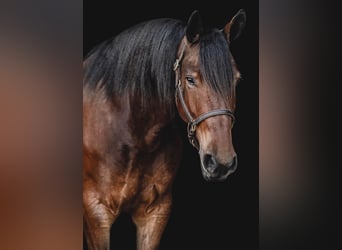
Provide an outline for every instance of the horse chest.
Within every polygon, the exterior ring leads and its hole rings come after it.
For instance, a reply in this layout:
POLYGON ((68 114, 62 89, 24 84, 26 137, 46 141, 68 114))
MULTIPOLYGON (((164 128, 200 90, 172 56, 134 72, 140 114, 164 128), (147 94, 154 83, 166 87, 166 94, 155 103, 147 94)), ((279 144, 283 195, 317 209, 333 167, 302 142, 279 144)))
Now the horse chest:
MULTIPOLYGON (((143 208, 144 209, 148 209, 149 206, 170 190, 171 181, 174 177, 174 175, 170 173, 166 173, 166 166, 160 166, 156 168, 152 167, 154 171, 147 173, 142 174, 142 171, 136 166, 131 166, 127 171, 125 175, 120 178, 124 179, 119 187, 114 190, 112 198, 117 205, 119 210, 129 211, 143 208)), ((142 167, 148 167, 146 166, 139 166, 142 167)))

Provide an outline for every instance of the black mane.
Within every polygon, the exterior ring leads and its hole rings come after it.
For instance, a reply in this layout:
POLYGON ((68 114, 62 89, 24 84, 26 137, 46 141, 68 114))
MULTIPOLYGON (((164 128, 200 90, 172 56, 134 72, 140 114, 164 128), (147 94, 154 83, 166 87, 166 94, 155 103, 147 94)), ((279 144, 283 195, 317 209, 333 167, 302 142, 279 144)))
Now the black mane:
POLYGON ((220 94, 225 100, 232 95, 232 91, 235 89, 231 86, 234 79, 232 64, 232 57, 230 53, 229 47, 225 37, 220 30, 215 29, 202 35, 200 39, 200 71, 202 76, 214 91, 220 94))
MULTIPOLYGON (((105 41, 93 49, 85 58, 85 69, 84 84, 92 88, 101 87, 105 88, 107 96, 117 98, 121 96, 129 96, 141 101, 141 109, 148 108, 154 105, 162 105, 161 107, 169 108, 173 112, 175 105, 174 98, 175 86, 175 76, 172 69, 176 57, 179 44, 185 34, 186 24, 178 20, 162 18, 152 20, 138 24, 124 31, 115 37, 105 41)), ((233 79, 230 54, 227 43, 221 31, 215 29, 204 34, 200 40, 200 52, 201 72, 203 76, 215 91, 227 97, 231 90, 230 86, 233 79)))

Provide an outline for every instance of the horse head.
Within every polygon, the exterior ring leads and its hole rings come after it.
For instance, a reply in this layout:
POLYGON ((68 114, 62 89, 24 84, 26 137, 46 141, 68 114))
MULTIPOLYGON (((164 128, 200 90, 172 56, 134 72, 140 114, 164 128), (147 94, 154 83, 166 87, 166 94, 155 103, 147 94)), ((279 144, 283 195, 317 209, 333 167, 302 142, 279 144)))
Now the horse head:
POLYGON ((245 25, 246 17, 244 10, 240 10, 222 29, 215 29, 205 30, 198 11, 194 11, 190 17, 187 24, 184 36, 179 46, 177 58, 174 67, 176 74, 176 103, 178 111, 182 119, 188 123, 188 134, 190 142, 199 151, 202 173, 204 178, 208 181, 223 181, 232 173, 237 169, 237 155, 232 142, 232 130, 234 122, 234 112, 236 104, 236 97, 235 90, 240 74, 229 48, 230 42, 238 38, 245 25))

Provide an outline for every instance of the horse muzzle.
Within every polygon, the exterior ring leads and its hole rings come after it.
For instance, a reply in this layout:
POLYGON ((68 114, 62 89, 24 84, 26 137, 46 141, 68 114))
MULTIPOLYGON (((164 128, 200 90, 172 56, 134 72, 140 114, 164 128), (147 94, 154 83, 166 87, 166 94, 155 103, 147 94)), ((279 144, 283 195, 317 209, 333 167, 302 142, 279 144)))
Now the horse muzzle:
POLYGON ((217 182, 223 181, 227 179, 227 178, 230 174, 234 173, 237 168, 237 156, 235 155, 231 161, 225 164, 220 163, 213 155, 209 154, 205 154, 201 159, 201 167, 203 176, 206 181, 217 182))

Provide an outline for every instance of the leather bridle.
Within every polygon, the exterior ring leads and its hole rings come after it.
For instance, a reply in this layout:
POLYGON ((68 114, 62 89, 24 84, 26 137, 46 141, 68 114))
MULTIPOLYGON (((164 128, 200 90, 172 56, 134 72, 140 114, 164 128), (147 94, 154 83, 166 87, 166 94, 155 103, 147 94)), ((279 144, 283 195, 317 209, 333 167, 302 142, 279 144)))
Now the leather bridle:
POLYGON ((221 115, 225 115, 230 116, 232 120, 232 124, 234 124, 235 118, 234 114, 230 110, 226 109, 215 109, 211 111, 201 114, 197 118, 193 118, 185 102, 183 94, 183 88, 181 80, 181 76, 180 67, 186 45, 184 44, 182 47, 179 58, 177 58, 174 64, 173 70, 175 71, 176 77, 175 85, 176 91, 176 103, 177 101, 177 95, 179 99, 185 114, 188 121, 187 128, 188 138, 190 143, 198 150, 199 148, 199 143, 196 137, 196 130, 199 124, 206 119, 215 116, 221 115))

